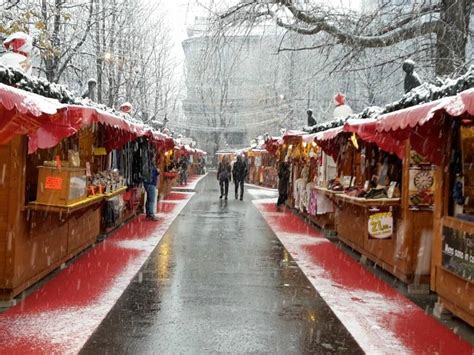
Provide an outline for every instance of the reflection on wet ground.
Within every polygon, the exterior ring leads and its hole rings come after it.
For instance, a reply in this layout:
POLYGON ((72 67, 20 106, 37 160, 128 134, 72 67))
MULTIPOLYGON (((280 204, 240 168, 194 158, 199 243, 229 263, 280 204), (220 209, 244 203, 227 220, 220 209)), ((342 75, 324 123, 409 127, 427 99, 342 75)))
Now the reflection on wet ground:
POLYGON ((182 212, 131 284, 82 350, 82 353, 211 353, 217 352, 236 353, 356 353, 363 353, 351 336, 316 292, 249 200, 250 196, 246 194, 244 201, 218 199, 218 188, 214 176, 210 175, 198 185, 199 191, 182 212))

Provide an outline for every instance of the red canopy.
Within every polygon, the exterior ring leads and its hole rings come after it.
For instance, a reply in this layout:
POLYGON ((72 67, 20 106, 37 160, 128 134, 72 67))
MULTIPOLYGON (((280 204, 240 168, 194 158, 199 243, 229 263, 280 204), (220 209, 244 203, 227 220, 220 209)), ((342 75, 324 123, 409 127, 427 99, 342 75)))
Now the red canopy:
POLYGON ((277 151, 279 147, 279 146, 284 144, 283 138, 281 137, 270 137, 270 138, 266 140, 262 147, 271 154, 275 154, 277 151))
POLYGON ((106 127, 107 135, 110 139, 104 143, 108 150, 116 149, 128 142, 139 137, 149 137, 155 144, 160 145, 167 150, 174 146, 174 140, 169 136, 153 131, 152 128, 141 123, 130 122, 120 116, 112 114, 96 108, 77 105, 64 105, 55 100, 2 84, 0 84, 0 144, 6 144, 14 135, 29 135, 29 141, 28 152, 32 153, 39 148, 48 148, 56 146, 61 140, 74 134, 83 127, 96 123, 101 123, 106 127))
POLYGON ((384 151, 395 154, 401 159, 403 159, 405 155, 405 150, 403 140, 400 140, 388 133, 380 133, 375 130, 379 121, 378 119, 349 119, 345 124, 343 130, 350 133, 356 133, 359 138, 365 142, 374 143, 384 151))
POLYGON ((339 138, 340 133, 343 133, 343 126, 338 127, 316 133, 314 139, 324 152, 329 155, 335 159, 337 159, 338 154, 340 149, 339 138))
POLYGON ((27 135, 37 130, 46 121, 53 121, 61 118, 67 107, 56 100, 51 99, 2 84, 0 84, 0 144, 4 144, 10 140, 15 134, 27 135))
POLYGON ((442 118, 447 114, 453 117, 458 117, 465 114, 474 115, 474 88, 462 92, 455 96, 446 98, 430 103, 417 106, 380 116, 376 124, 376 132, 383 137, 387 136, 394 141, 388 145, 394 150, 398 149, 394 146, 408 139, 409 139, 412 148, 435 164, 439 165, 442 161, 443 156, 442 151, 449 132, 445 132, 442 118), (400 121, 398 124, 396 120, 397 116, 400 121))
POLYGON ((288 144, 295 144, 302 141, 303 136, 307 135, 307 133, 302 131, 292 130, 288 130, 283 136, 283 141, 288 144))

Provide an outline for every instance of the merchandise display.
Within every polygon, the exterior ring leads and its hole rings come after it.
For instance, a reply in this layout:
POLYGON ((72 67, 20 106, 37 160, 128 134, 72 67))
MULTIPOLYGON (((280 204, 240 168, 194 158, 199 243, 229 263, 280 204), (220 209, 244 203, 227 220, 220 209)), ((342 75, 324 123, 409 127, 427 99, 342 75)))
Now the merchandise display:
POLYGON ((90 195, 100 194, 104 193, 109 194, 125 186, 125 179, 120 175, 117 169, 110 171, 106 171, 100 172, 89 178, 88 179, 89 183, 88 187, 90 195))

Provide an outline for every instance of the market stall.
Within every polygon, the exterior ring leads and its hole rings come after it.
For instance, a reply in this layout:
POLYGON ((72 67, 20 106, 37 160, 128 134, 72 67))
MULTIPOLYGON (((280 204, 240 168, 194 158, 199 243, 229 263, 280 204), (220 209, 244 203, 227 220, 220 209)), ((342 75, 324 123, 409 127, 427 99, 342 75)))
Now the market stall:
POLYGON ((125 212, 135 213, 141 198, 139 182, 143 177, 146 162, 150 162, 150 152, 165 143, 163 136, 142 125, 128 122, 123 118, 94 108, 61 104, 57 101, 0 84, 0 162, 3 168, 0 192, 4 197, 0 212, 4 216, 0 220, 0 258, 5 261, 0 268, 0 299, 9 300, 79 252, 94 243, 101 232, 117 226, 127 217, 125 212))
POLYGON ((276 167, 277 161, 275 156, 274 156, 264 149, 254 148, 249 148, 245 153, 247 159, 248 165, 248 182, 252 184, 259 185, 270 188, 277 188, 277 172, 276 167))
MULTIPOLYGON (((334 196, 330 197, 336 204, 335 222, 338 238, 407 284, 414 290, 418 284, 429 284, 430 260, 425 251, 431 249, 433 199, 434 187, 430 179, 434 173, 433 166, 422 157, 411 150, 409 142, 405 140, 393 142, 398 154, 394 154, 389 150, 384 150, 374 143, 376 120, 348 120, 343 128, 333 137, 322 145, 326 152, 335 158, 337 165, 337 178, 331 181, 328 189, 333 191, 334 196)), ((391 138, 384 137, 385 144, 391 138)))
MULTIPOLYGON (((447 309, 474 326, 474 312, 472 306, 474 298, 474 246, 474 89, 469 89, 458 94, 438 101, 432 105, 425 105, 424 109, 408 111, 402 116, 390 117, 377 123, 377 133, 399 137, 406 137, 409 141, 418 143, 414 149, 420 154, 426 155, 432 163, 437 164, 434 179, 435 192, 434 197, 434 227, 431 266, 431 289, 439 295, 438 310, 447 309), (420 136, 425 138, 420 142, 420 136)), ((421 172, 421 182, 433 181, 433 176, 421 172)))

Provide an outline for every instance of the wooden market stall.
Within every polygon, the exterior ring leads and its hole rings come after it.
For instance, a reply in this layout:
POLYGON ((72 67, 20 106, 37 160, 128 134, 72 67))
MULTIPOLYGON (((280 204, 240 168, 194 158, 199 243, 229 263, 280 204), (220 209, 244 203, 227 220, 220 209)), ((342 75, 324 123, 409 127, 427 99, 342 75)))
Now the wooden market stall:
POLYGON ((248 163, 248 182, 252 184, 258 185, 270 188, 276 188, 278 183, 277 178, 277 171, 276 167, 277 161, 276 157, 271 154, 265 149, 253 148, 249 148, 245 153, 248 163))
POLYGON ((280 161, 288 161, 290 164, 289 196, 287 202, 288 206, 295 209, 301 214, 320 227, 324 229, 333 229, 334 225, 334 203, 328 196, 334 194, 326 188, 325 180, 329 174, 330 168, 328 163, 330 159, 318 146, 315 141, 317 135, 294 131, 289 131, 284 136, 277 152, 280 161))
POLYGON ((420 284, 429 285, 430 259, 426 251, 431 249, 433 214, 433 199, 434 187, 431 179, 434 172, 433 166, 422 157, 414 153, 406 140, 400 141, 391 140, 387 137, 383 137, 384 144, 380 144, 381 135, 375 134, 376 120, 349 120, 337 134, 328 141, 320 143, 327 153, 333 156, 337 163, 337 178, 331 182, 328 189, 338 193, 331 197, 336 203, 335 223, 338 238, 407 284, 412 289, 418 289, 420 284), (381 149, 380 145, 387 150, 381 149))
MULTIPOLYGON (((436 313, 441 313, 443 308, 450 311, 470 324, 474 325, 474 210, 474 89, 469 89, 454 96, 445 98, 430 105, 425 105, 424 109, 407 113, 402 117, 392 117, 378 123, 377 131, 382 134, 406 138, 417 152, 437 166, 434 176, 434 184, 435 188, 433 236, 431 259, 431 289, 440 296, 436 313)), ((433 177, 422 175, 422 181, 432 181, 433 177)))
POLYGON ((129 123, 122 118, 93 108, 61 104, 57 101, 0 84, 0 164, 3 168, 0 190, 4 202, 0 207, 0 278, 0 300, 8 301, 69 259, 95 242, 99 234, 108 228, 120 224, 125 215, 120 215, 113 219, 114 225, 102 224, 108 213, 105 207, 112 201, 119 201, 118 207, 122 213, 126 210, 125 206, 130 202, 132 214, 142 196, 135 196, 141 189, 137 186, 144 160, 149 161, 150 141, 158 145, 164 138, 144 126, 129 123))
POLYGON ((435 205, 435 230, 433 247, 432 270, 432 289, 439 295, 441 305, 464 320, 474 327, 474 311, 473 307, 474 299, 474 89, 467 95, 466 93, 466 111, 455 118, 448 113, 444 118, 443 130, 451 133, 444 150, 443 154, 446 158, 437 169, 436 179, 437 191, 435 205))

